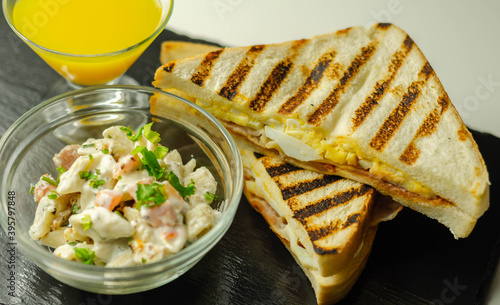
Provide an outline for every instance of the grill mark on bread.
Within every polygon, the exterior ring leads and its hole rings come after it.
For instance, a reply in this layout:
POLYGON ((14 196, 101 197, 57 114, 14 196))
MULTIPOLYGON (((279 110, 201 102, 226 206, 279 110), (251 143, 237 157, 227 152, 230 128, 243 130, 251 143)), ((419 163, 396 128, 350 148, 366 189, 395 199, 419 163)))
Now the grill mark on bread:
POLYGON ((245 80, 248 74, 254 66, 256 57, 262 52, 265 47, 264 45, 257 45, 251 47, 246 53, 244 57, 235 69, 228 78, 225 85, 221 89, 218 94, 223 97, 227 98, 228 100, 232 101, 237 94, 240 86, 245 80))
POLYGON ((323 176, 312 180, 296 182, 294 185, 287 185, 286 187, 282 187, 277 180, 274 181, 279 185, 283 200, 287 200, 293 197, 324 187, 336 182, 342 178, 337 176, 331 175, 323 175, 323 176))
POLYGON ((261 160, 262 163, 266 169, 266 170, 270 176, 272 178, 289 173, 298 171, 302 170, 302 169, 290 164, 285 162, 281 163, 276 163, 272 162, 269 158, 263 157, 261 160))
POLYGON ((293 205, 294 204, 290 205, 293 211, 293 217, 303 224, 305 226, 307 226, 307 218, 314 216, 314 215, 322 213, 327 210, 334 207, 345 204, 349 202, 353 199, 364 195, 369 192, 373 190, 373 188, 367 185, 363 185, 356 188, 352 188, 346 191, 336 194, 332 197, 328 198, 324 198, 318 201, 319 202, 314 202, 303 208, 297 210, 293 209, 293 205))
POLYGON ((461 141, 466 141, 470 136, 470 135, 469 131, 465 125, 462 125, 458 131, 457 130, 458 139, 461 141))
POLYGON ((164 64, 163 70, 169 73, 173 71, 173 69, 175 66, 175 62, 171 62, 169 63, 165 65, 164 64))
POLYGON ((264 82, 260 87, 258 92, 254 98, 249 104, 249 108, 257 112, 261 112, 277 90, 278 90, 285 79, 293 67, 293 61, 298 53, 298 49, 309 40, 303 39, 302 40, 294 41, 289 52, 289 55, 286 57, 275 66, 267 78, 264 82))
POLYGON ((323 227, 316 229, 306 229, 310 238, 312 242, 314 251, 319 255, 332 254, 338 254, 338 248, 328 248, 319 246, 315 241, 325 238, 347 228, 359 222, 360 213, 357 213, 350 215, 346 221, 341 224, 338 220, 336 223, 332 223, 328 226, 323 227))
POLYGON ((347 35, 352 28, 353 27, 349 27, 341 30, 339 30, 335 33, 339 35, 342 34, 347 35))
POLYGON ((360 54, 357 55, 351 63, 349 67, 340 80, 338 84, 322 102, 319 106, 308 118, 308 123, 314 125, 319 125, 325 116, 329 114, 335 107, 338 103, 338 99, 345 91, 349 82, 353 77, 357 75, 361 67, 370 59, 376 48, 375 42, 362 48, 360 54))
POLYGON ((260 153, 256 152, 253 152, 254 155, 256 159, 260 159, 260 158, 264 157, 264 155, 260 153))
POLYGON ((323 76, 325 71, 329 66, 336 54, 334 51, 331 51, 326 53, 321 56, 318 62, 309 75, 306 80, 304 84, 300 87, 295 95, 290 98, 282 105, 278 111, 279 114, 288 115, 294 112, 310 95, 318 86, 319 83, 323 76))
POLYGON ((204 86, 204 81, 208 78, 209 78, 211 71, 215 62, 223 51, 225 49, 220 49, 207 53, 203 60, 201 62, 198 68, 198 72, 192 75, 191 79, 192 80, 190 81, 199 86, 204 86))
POLYGON ((375 26, 379 29, 381 29, 385 30, 392 26, 392 24, 390 23, 379 23, 375 26))
MULTIPOLYGON (((318 240, 329 236, 338 231, 343 230, 359 222, 360 213, 354 213, 347 218, 346 221, 342 222, 341 221, 333 222, 330 225, 318 228, 312 229, 307 229, 308 234, 310 238, 313 243, 318 240)), ((332 251, 327 249, 315 246, 315 252, 319 254, 325 254, 324 250, 325 251, 332 251)))
POLYGON ((416 146, 415 142, 420 138, 431 135, 437 129, 437 125, 440 121, 442 114, 447 110, 450 103, 449 98, 446 93, 438 99, 438 106, 431 111, 426 117, 423 122, 420 126, 413 138, 399 158, 400 161, 408 165, 414 164, 419 157, 421 152, 416 146))
POLYGON ((407 34, 406 38, 401 46, 402 50, 399 50, 392 55, 390 64, 388 67, 388 71, 387 76, 383 81, 378 81, 374 87, 374 89, 371 93, 361 105, 355 110, 355 114, 352 119, 353 125, 353 132, 361 125, 369 115, 374 108, 378 105, 378 101, 384 96, 386 90, 394 79, 399 69, 402 65, 411 49, 412 49, 414 42, 407 34))
POLYGON ((370 140, 370 146, 374 149, 380 152, 384 150, 387 144, 399 128, 409 112, 412 106, 419 96, 423 86, 433 72, 432 68, 427 61, 421 70, 416 81, 412 82, 408 87, 406 92, 397 106, 386 119, 374 137, 370 140))

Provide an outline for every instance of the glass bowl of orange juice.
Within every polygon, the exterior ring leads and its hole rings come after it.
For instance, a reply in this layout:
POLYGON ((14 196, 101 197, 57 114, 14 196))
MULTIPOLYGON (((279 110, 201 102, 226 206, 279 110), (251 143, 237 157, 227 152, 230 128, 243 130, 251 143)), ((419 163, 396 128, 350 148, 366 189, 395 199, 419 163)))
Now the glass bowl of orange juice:
POLYGON ((3 11, 9 25, 16 34, 28 45, 50 66, 67 81, 61 82, 52 89, 56 94, 87 86, 109 84, 138 84, 123 75, 165 27, 172 13, 173 0, 50 0, 43 1, 34 0, 3 0, 3 11))

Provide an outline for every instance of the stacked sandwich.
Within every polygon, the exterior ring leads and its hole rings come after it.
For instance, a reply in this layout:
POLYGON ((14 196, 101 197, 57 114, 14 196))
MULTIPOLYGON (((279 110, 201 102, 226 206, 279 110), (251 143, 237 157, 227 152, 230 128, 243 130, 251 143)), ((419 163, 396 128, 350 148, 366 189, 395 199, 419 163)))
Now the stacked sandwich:
MULTIPOLYGON (((245 169, 245 195, 254 208, 260 212, 294 257, 311 281, 319 303, 335 303, 346 295, 365 266, 378 223, 393 218, 403 206, 424 214, 448 227, 455 238, 466 238, 489 205, 489 182, 486 167, 474 141, 429 63, 414 42, 402 29, 390 24, 376 24, 369 28, 355 27, 311 38, 277 44, 230 48, 170 42, 162 46, 162 66, 156 72, 154 85, 165 90, 173 90, 197 103, 217 117, 234 136, 242 153, 245 169)), ((160 109, 162 103, 153 103, 153 108, 160 109)))

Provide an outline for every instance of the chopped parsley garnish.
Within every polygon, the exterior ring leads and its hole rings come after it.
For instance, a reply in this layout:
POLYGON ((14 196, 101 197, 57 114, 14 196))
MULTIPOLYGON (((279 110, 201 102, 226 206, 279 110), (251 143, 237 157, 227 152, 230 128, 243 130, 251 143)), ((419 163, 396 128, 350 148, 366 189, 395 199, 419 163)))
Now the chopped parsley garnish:
POLYGON ((105 184, 105 181, 101 179, 97 179, 99 180, 91 180, 89 183, 90 186, 94 188, 97 188, 102 185, 105 184))
POLYGON ((151 143, 156 144, 161 140, 159 133, 151 130, 151 127, 153 123, 152 121, 151 123, 144 125, 143 129, 145 138, 151 142, 151 143))
POLYGON ((50 199, 54 200, 58 198, 58 195, 56 191, 52 190, 51 192, 47 197, 50 199))
POLYGON ((80 210, 80 207, 79 206, 75 204, 76 205, 72 205, 72 212, 73 214, 77 214, 80 210))
POLYGON ((87 248, 80 248, 74 247, 75 254, 84 264, 88 264, 90 265, 94 264, 95 252, 90 250, 87 248))
MULTIPOLYGON (((80 171, 79 174, 80 178, 86 180, 90 179, 91 173, 90 171, 80 171)), ((97 176, 96 177, 97 179, 97 176)))
POLYGON ((206 200, 211 202, 211 201, 219 199, 220 197, 212 193, 208 192, 206 192, 204 196, 206 200))
POLYGON ((67 242, 67 244, 73 246, 77 245, 77 242, 75 241, 69 241, 71 242, 67 242))
POLYGON ((159 133, 151 129, 153 122, 147 124, 140 128, 139 129, 135 134, 130 127, 120 127, 121 130, 124 131, 129 139, 134 142, 138 140, 144 132, 144 137, 152 143, 155 144, 159 143, 161 139, 159 133))
POLYGON ((140 160, 143 166, 148 172, 150 175, 154 176, 157 180, 161 181, 165 180, 164 175, 164 171, 159 164, 157 159, 154 153, 150 151, 145 147, 141 146, 138 146, 134 148, 134 150, 130 153, 132 154, 136 154, 141 153, 143 157, 140 160))
POLYGON ((84 230, 85 231, 92 227, 92 222, 91 218, 89 214, 85 214, 81 219, 83 228, 84 230))
POLYGON ((138 188, 136 192, 137 200, 137 204, 136 206, 138 210, 143 205, 151 206, 155 206, 160 205, 165 202, 167 198, 167 194, 165 192, 163 184, 154 183, 152 184, 137 184, 138 188))
POLYGON ((159 145, 156 149, 155 148, 154 154, 157 159, 162 159, 168 153, 169 149, 167 147, 159 145))
POLYGON ((142 134, 143 127, 142 127, 134 134, 130 127, 120 127, 121 130, 125 132, 126 132, 127 137, 132 141, 134 142, 138 140, 142 134))
POLYGON ((120 129, 120 130, 124 131, 129 138, 133 136, 133 132, 130 127, 121 126, 120 129))
POLYGON ((142 262, 144 265, 147 261, 145 258, 142 258, 142 262))
POLYGON ((91 171, 80 171, 79 174, 80 178, 86 180, 90 180, 89 185, 94 188, 97 188, 102 185, 105 184, 105 181, 101 179, 98 179, 98 174, 100 174, 100 170, 96 168, 95 172, 91 171))
POLYGON ((58 183, 55 181, 46 176, 42 176, 42 180, 52 185, 57 186, 58 186, 58 183))
POLYGON ((147 148, 142 146, 136 146, 131 152, 132 155, 137 155, 137 154, 142 152, 143 150, 147 150, 147 148))
POLYGON ((109 154, 109 150, 110 149, 106 148, 102 150, 102 153, 105 154, 109 154))
POLYGON ((185 187, 181 184, 177 175, 176 175, 171 171, 167 174, 167 179, 172 186, 176 189, 183 198, 185 198, 189 196, 194 194, 195 190, 195 187, 194 182, 191 178, 191 182, 185 187))
POLYGON ((83 143, 82 148, 87 148, 96 146, 95 145, 95 143, 92 143, 88 144, 84 144, 83 143))
POLYGON ((184 198, 194 194, 195 188, 193 179, 188 186, 184 187, 180 182, 179 178, 173 172, 161 167, 158 162, 156 155, 145 147, 138 146, 130 153, 135 154, 141 153, 143 157, 140 160, 144 168, 148 171, 149 175, 154 176, 157 181, 163 181, 167 180, 180 194, 184 198))
POLYGON ((64 167, 61 166, 56 169, 59 173, 59 175, 58 175, 56 183, 59 184, 60 180, 60 178, 61 174, 62 174, 67 171, 64 167))

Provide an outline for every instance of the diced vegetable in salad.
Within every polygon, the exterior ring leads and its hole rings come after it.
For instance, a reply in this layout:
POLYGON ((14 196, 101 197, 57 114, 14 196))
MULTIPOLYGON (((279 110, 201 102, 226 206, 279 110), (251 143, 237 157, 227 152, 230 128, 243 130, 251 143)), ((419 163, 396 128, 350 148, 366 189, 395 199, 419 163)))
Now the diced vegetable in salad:
POLYGON ((37 206, 34 220, 29 232, 30 237, 54 249, 53 254, 61 258, 87 264, 111 267, 123 267, 155 262, 178 252, 211 229, 217 220, 219 213, 210 206, 213 201, 219 199, 216 195, 217 184, 211 172, 205 167, 196 167, 196 160, 192 159, 184 164, 179 153, 160 144, 160 134, 151 129, 153 123, 148 123, 135 132, 128 127, 116 126, 104 130, 102 139, 89 139, 80 145, 68 145, 52 158, 58 171, 57 178, 45 173, 32 189, 37 206))

